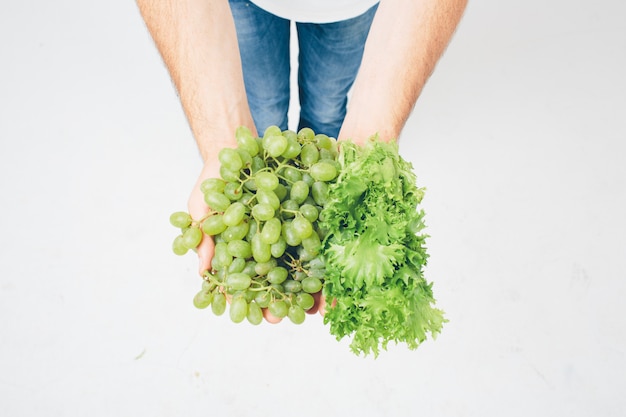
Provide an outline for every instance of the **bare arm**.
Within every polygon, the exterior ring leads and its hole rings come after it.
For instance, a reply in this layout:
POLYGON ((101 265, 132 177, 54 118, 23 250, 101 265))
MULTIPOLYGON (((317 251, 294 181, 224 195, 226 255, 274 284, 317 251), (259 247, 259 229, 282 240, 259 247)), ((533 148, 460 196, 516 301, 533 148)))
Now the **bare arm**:
MULTIPOLYGON (((234 133, 237 127, 243 125, 256 132, 246 97, 238 45, 233 18, 227 0, 137 0, 140 11, 171 76, 179 95, 180 100, 204 162, 204 166, 192 191, 188 203, 189 212, 195 220, 202 217, 209 211, 199 186, 205 178, 219 177, 218 153, 223 147, 236 147, 234 133)), ((199 272, 209 269, 214 250, 214 244, 211 238, 205 235, 198 249, 199 263, 199 272)))
POLYGON ((185 113, 201 154, 204 160, 215 159, 215 153, 225 146, 232 146, 234 131, 238 126, 243 125, 254 128, 246 97, 240 58, 233 18, 227 0, 137 0, 140 11, 175 84, 185 113))
POLYGON ((381 0, 366 43, 362 64, 354 86, 347 114, 339 136, 341 140, 351 138, 356 141, 362 141, 377 132, 383 140, 398 138, 426 82, 450 40, 467 4, 467 0, 381 0))

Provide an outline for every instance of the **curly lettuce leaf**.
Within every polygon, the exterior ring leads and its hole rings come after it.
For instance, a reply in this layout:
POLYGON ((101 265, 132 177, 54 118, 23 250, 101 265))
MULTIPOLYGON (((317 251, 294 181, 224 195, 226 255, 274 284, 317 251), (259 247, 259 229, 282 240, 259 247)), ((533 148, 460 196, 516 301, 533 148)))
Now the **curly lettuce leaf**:
POLYGON ((428 257, 425 246, 426 235, 420 234, 424 227, 424 211, 417 208, 424 195, 424 189, 418 188, 411 164, 400 157, 396 142, 385 143, 373 138, 365 146, 358 146, 350 142, 342 142, 339 162, 341 166, 339 177, 329 190, 329 199, 324 208, 321 225, 325 232, 323 255, 326 260, 325 297, 336 300, 335 305, 329 308, 324 319, 337 339, 352 337, 351 346, 352 352, 378 355, 381 349, 386 349, 389 342, 404 343, 411 349, 415 349, 430 335, 434 338, 440 332, 445 320, 443 311, 436 308, 431 286, 422 275, 428 257))

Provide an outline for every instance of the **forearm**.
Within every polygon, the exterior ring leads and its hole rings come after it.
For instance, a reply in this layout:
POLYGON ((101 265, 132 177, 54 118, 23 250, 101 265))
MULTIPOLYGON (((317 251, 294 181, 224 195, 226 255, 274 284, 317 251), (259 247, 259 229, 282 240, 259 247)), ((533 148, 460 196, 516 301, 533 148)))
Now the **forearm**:
POLYGON ((170 74, 179 95, 182 106, 201 154, 204 160, 215 159, 217 151, 225 146, 231 146, 234 142, 234 131, 238 126, 243 125, 254 128, 246 97, 235 28, 227 0, 137 0, 140 11, 170 74))
POLYGON ((381 0, 366 43, 361 68, 355 82, 347 114, 339 138, 361 141, 377 132, 383 141, 398 138, 424 86, 449 42, 466 6, 467 0, 381 0))

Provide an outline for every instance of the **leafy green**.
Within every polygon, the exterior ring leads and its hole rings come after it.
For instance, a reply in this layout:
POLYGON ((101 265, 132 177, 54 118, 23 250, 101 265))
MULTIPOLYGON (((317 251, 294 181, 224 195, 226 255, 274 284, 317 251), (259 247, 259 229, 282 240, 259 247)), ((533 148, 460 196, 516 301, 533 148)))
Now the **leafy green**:
POLYGON ((326 260, 324 295, 335 303, 326 312, 324 322, 330 325, 330 332, 339 340, 347 336, 353 337, 349 348, 356 354, 379 354, 381 348, 386 349, 389 342, 404 343, 411 349, 416 349, 430 334, 434 339, 446 321, 441 310, 434 307, 432 285, 424 279, 423 270, 428 258, 425 246, 426 235, 420 233, 424 227, 424 211, 418 208, 424 194, 424 188, 418 188, 412 166, 399 155, 397 142, 384 143, 374 137, 361 147, 349 141, 342 142, 339 157, 340 173, 335 183, 329 187, 329 200, 325 204, 320 225, 325 234, 323 253, 326 260))

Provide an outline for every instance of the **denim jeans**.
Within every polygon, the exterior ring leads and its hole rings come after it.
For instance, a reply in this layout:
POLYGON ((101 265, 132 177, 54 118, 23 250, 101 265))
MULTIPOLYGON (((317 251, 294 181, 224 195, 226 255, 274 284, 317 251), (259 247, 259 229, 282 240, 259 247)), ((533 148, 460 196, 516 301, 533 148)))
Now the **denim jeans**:
MULTIPOLYGON (((361 63, 364 46, 377 6, 354 18, 338 22, 320 24, 296 22, 298 41, 298 89, 300 104, 300 117, 297 129, 308 127, 319 133, 337 137, 345 116, 347 107, 347 97, 361 63)), ((290 21, 268 13, 247 0, 229 0, 235 23, 242 62, 245 87, 249 104, 257 130, 260 136, 269 125, 276 125, 284 130, 288 128, 288 115, 290 96, 290 21)))

